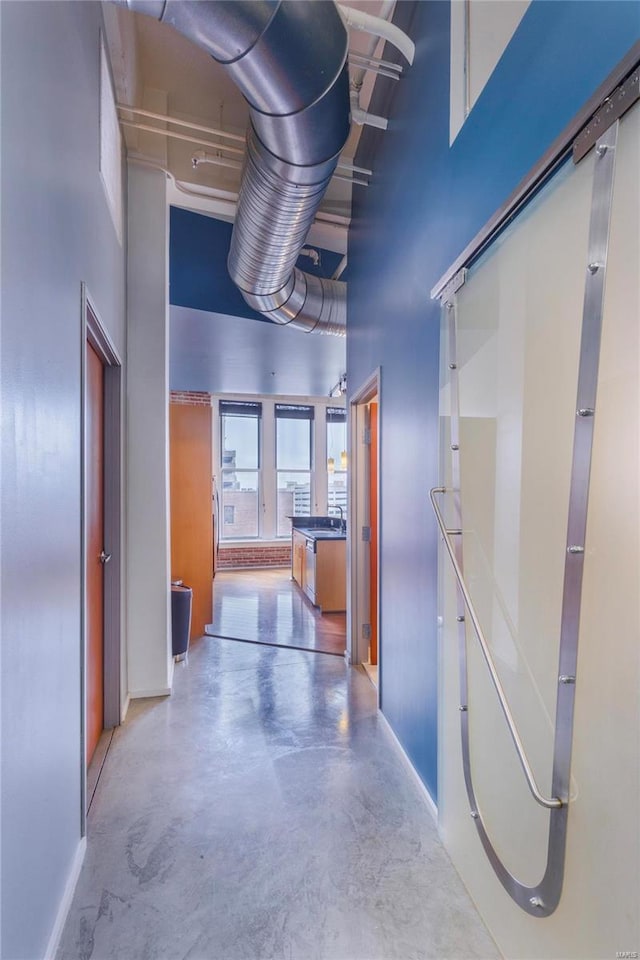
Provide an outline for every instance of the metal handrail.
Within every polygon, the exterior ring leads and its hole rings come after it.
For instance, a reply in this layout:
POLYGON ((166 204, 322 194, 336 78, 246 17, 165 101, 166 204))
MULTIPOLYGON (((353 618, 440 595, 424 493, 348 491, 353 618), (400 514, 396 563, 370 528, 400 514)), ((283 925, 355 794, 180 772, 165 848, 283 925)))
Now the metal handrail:
POLYGON ((448 491, 443 487, 434 487, 429 492, 431 503, 452 565, 484 657, 523 770, 530 790, 535 800, 542 806, 549 809, 555 809, 563 806, 563 802, 558 798, 547 798, 540 792, 527 757, 486 640, 452 545, 444 519, 435 498, 436 494, 444 494, 448 491))

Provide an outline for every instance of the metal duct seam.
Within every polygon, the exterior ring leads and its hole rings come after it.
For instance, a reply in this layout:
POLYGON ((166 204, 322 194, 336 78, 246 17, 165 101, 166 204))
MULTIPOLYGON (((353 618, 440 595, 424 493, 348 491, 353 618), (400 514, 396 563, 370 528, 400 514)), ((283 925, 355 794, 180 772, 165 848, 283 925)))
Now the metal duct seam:
POLYGON ((348 32, 333 0, 165 0, 118 0, 131 9, 155 16, 206 50, 225 67, 249 103, 251 119, 245 161, 228 262, 229 271, 247 303, 273 321, 308 332, 346 334, 346 283, 311 276, 294 267, 336 166, 349 133, 348 32))

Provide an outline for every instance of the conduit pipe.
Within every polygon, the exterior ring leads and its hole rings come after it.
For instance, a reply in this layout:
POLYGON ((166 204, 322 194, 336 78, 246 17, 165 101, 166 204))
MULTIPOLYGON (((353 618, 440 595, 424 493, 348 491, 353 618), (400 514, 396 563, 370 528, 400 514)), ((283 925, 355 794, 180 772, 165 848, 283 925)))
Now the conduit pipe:
POLYGON ((360 126, 367 125, 386 130, 388 126, 388 120, 384 117, 370 113, 361 108, 360 103, 360 93, 358 88, 352 86, 350 90, 350 101, 351 117, 353 122, 360 126))
MULTIPOLYGON (((245 144, 246 136, 233 133, 222 129, 200 124, 182 119, 168 114, 155 112, 120 103, 116 103, 116 107, 121 112, 139 115, 166 123, 203 132, 245 144)), ((369 169, 357 166, 347 160, 339 160, 336 168, 371 176, 373 172, 369 169)), ((212 141, 203 141, 197 140, 215 149, 225 150, 229 149, 223 144, 218 144, 212 141)), ((165 133, 167 128, 148 127, 152 132, 165 133)), ((132 123, 136 121, 126 121, 120 117, 120 122, 124 125, 132 123)), ((244 150, 240 150, 239 154, 244 155, 244 150)))
MULTIPOLYGON (((366 71, 366 66, 358 66, 351 71, 350 90, 350 107, 352 121, 361 126, 365 124, 385 130, 389 124, 386 118, 368 113, 360 105, 360 95, 366 71)), ((384 0, 381 6, 379 16, 364 15, 368 28, 365 32, 372 33, 374 38, 370 43, 366 59, 371 60, 374 55, 384 28, 379 24, 389 25, 388 20, 395 5, 395 0, 384 0), (371 29, 374 22, 377 29, 371 29)), ((363 21, 359 11, 340 6, 341 15, 346 25, 358 30, 366 29, 362 26, 363 21)), ((404 37, 410 43, 412 42, 397 27, 392 28, 404 37)))
POLYGON ((115 0, 131 10, 155 16, 207 51, 232 77, 250 105, 250 119, 246 156, 228 262, 229 271, 247 303, 270 319, 306 331, 344 335, 346 327, 346 285, 339 281, 322 279, 302 272, 294 266, 349 134, 348 33, 333 0, 316 0, 312 3, 289 0, 115 0))
POLYGON ((373 35, 389 42, 401 52, 409 64, 413 64, 415 53, 415 44, 403 31, 384 17, 371 15, 361 10, 340 5, 339 10, 347 26, 373 35))

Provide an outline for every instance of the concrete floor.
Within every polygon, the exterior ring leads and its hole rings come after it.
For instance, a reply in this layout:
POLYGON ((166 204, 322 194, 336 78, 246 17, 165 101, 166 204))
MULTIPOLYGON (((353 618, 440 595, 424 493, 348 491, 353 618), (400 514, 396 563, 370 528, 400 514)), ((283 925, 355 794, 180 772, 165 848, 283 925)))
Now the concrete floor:
POLYGON ((88 850, 58 954, 58 960, 366 960, 495 958, 499 955, 439 841, 431 813, 376 714, 375 690, 362 670, 349 668, 337 657, 210 639, 200 640, 191 650, 188 665, 177 665, 173 697, 133 703, 125 725, 116 731, 90 812, 88 850))
POLYGON ((205 632, 209 635, 226 637, 285 646, 295 646, 343 656, 346 648, 346 613, 322 614, 311 602, 291 576, 291 571, 288 567, 259 570, 218 571, 213 582, 213 617, 205 632))

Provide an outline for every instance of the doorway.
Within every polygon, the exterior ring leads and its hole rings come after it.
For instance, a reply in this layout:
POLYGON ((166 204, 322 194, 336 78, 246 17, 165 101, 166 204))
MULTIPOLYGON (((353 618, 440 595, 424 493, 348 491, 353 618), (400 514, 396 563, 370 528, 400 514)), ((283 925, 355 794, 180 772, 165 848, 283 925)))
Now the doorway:
POLYGON ((349 645, 350 659, 353 664, 361 664, 378 690, 379 703, 381 690, 379 677, 380 645, 379 628, 380 614, 379 591, 379 537, 380 503, 379 467, 380 451, 379 417, 380 403, 380 372, 378 368, 353 396, 350 402, 350 438, 352 470, 349 485, 350 506, 349 513, 354 518, 349 554, 350 606, 349 622, 350 630, 349 645))
POLYGON ((86 763, 90 766, 104 728, 104 576, 107 563, 113 558, 105 552, 104 523, 104 369, 102 360, 88 339, 86 345, 86 534, 86 692, 86 763))
POLYGON ((86 833, 86 817, 109 745, 113 728, 120 723, 121 713, 121 362, 83 284, 82 291, 82 496, 82 546, 83 566, 82 591, 83 640, 82 655, 82 828, 86 833))

